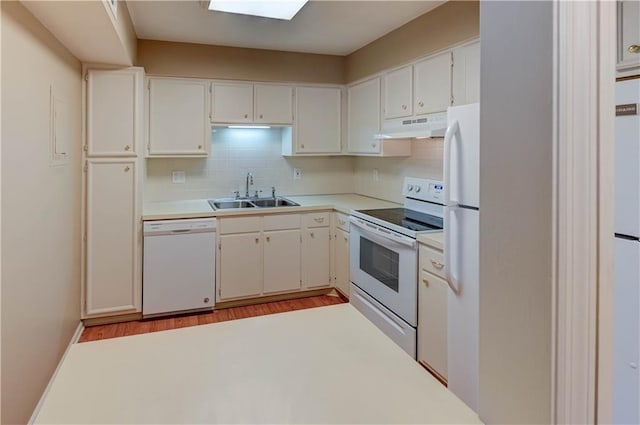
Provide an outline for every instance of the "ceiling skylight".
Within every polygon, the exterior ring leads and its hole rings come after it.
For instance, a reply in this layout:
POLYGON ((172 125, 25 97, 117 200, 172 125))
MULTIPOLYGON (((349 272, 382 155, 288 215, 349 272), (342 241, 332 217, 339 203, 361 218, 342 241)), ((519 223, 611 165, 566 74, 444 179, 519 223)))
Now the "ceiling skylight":
POLYGON ((208 9, 217 11, 277 19, 284 20, 291 20, 304 6, 308 0, 216 0, 210 0, 208 9))

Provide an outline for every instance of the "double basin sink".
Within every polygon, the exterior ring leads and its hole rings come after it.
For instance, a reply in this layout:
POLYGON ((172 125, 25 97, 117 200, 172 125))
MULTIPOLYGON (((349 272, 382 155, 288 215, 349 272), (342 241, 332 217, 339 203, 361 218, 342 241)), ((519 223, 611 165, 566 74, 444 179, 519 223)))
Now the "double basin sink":
POLYGON ((281 197, 277 197, 273 198, 258 198, 242 199, 226 198, 207 200, 214 210, 223 209, 265 208, 274 207, 279 207, 298 206, 300 205, 288 199, 281 197))

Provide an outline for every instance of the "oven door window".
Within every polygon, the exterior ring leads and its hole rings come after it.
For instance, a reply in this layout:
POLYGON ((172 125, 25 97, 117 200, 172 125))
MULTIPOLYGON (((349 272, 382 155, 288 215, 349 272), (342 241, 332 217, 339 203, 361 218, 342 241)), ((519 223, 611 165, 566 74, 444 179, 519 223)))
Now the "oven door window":
POLYGON ((360 269, 368 274, 378 281, 394 291, 399 293, 399 254, 383 246, 369 240, 364 237, 360 237, 360 269))

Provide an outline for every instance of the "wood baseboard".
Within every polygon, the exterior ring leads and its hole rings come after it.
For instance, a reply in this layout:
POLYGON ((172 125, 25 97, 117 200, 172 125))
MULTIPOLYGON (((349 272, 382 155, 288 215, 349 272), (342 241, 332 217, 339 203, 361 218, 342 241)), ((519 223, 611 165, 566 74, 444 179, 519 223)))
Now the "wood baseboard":
POLYGON ((446 387, 448 387, 448 383, 447 380, 434 370, 426 363, 423 361, 418 361, 419 364, 425 369, 435 378, 442 384, 446 387))

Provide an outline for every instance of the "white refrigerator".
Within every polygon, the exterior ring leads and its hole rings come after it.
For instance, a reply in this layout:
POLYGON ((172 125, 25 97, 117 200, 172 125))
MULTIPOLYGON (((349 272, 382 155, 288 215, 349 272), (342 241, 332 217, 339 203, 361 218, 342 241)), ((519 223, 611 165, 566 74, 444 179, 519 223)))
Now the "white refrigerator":
POLYGON ((445 242, 444 247, 445 273, 449 285, 448 302, 448 388, 474 410, 478 410, 479 336, 479 217, 480 212, 479 193, 479 122, 480 104, 476 103, 462 106, 449 107, 447 111, 447 127, 444 144, 444 180, 445 200, 444 223, 445 242))
POLYGON ((615 260, 614 301, 614 344, 613 421, 617 424, 640 424, 640 312, 640 155, 640 117, 639 113, 640 93, 640 79, 616 82, 615 204, 615 260))

